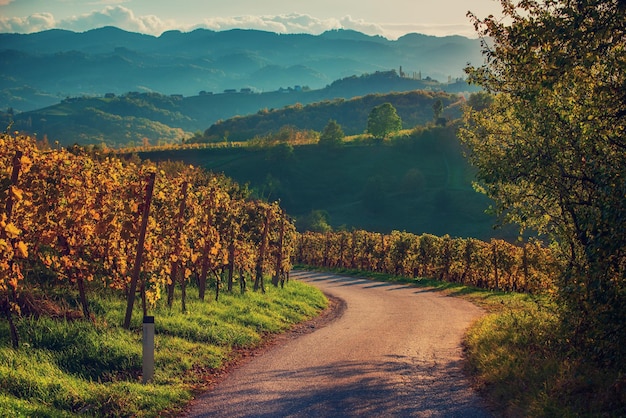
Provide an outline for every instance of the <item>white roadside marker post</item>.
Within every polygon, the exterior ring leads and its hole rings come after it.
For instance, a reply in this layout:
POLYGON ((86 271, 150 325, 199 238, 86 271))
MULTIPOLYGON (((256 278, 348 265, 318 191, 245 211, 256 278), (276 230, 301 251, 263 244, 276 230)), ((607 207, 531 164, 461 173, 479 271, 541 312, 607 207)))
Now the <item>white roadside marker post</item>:
POLYGON ((146 384, 152 380, 154 373, 154 337, 155 331, 154 316, 144 316, 143 321, 143 336, 142 340, 143 344, 142 354, 143 358, 143 383, 146 384))

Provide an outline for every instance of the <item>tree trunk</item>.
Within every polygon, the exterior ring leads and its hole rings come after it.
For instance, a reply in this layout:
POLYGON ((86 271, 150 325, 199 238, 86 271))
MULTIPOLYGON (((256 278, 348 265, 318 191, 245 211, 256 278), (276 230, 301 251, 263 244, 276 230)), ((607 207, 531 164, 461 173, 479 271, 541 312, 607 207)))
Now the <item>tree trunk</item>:
POLYGON ((123 325, 124 329, 129 329, 132 316, 137 284, 141 268, 144 245, 150 207, 153 192, 156 173, 150 173, 146 187, 146 193, 144 203, 142 218, 136 250, 136 255, 132 273, 129 292, 128 296, 126 313, 123 325))
POLYGON ((86 320, 87 319, 91 319, 91 314, 89 308, 85 289, 84 280, 82 277, 78 277, 77 280, 77 286, 79 291, 79 295, 81 303, 83 314, 86 320))
POLYGON ((223 270, 222 272, 219 276, 215 271, 212 272, 214 273, 216 280, 216 284, 215 301, 217 302, 219 298, 221 283, 221 275, 223 274, 223 270))
POLYGON ((244 294, 246 291, 247 285, 245 275, 243 270, 240 270, 240 274, 239 281, 241 294, 244 294))

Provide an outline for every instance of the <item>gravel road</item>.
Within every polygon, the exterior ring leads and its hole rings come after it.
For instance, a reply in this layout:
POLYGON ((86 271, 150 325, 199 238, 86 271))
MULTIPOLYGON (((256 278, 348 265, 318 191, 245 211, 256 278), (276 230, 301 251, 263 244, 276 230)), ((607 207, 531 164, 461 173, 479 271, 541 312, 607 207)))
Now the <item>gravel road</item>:
POLYGON ((291 277, 318 287, 346 309, 334 309, 343 314, 325 326, 309 325, 312 331, 278 343, 261 355, 235 369, 213 389, 193 402, 187 417, 476 417, 490 417, 479 398, 472 390, 461 369, 461 338, 470 323, 484 312, 463 299, 444 296, 437 292, 401 284, 393 284, 339 276, 325 273, 295 272, 291 277))

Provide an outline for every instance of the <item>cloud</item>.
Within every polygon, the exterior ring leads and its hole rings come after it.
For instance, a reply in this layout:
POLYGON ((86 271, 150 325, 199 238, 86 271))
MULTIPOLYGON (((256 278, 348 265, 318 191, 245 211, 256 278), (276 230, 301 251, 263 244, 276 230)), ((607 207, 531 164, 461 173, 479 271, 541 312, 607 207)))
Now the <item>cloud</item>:
POLYGON ((274 16, 256 16, 220 17, 205 19, 199 24, 194 26, 194 28, 205 28, 217 31, 241 28, 263 30, 279 33, 303 33, 318 34, 330 29, 336 29, 341 27, 340 21, 334 19, 320 20, 307 15, 297 14, 290 14, 274 16))
POLYGON ((84 31, 95 28, 106 26, 115 26, 128 31, 157 35, 166 30, 170 29, 173 23, 162 20, 155 15, 136 16, 133 11, 123 6, 108 6, 100 11, 96 11, 62 20, 58 23, 58 27, 75 31, 84 31))
POLYGON ((279 33, 296 33, 319 34, 329 30, 342 29, 350 29, 370 35, 380 35, 394 39, 407 33, 400 33, 401 29, 391 27, 388 31, 385 26, 346 16, 340 19, 332 18, 320 19, 304 14, 291 13, 283 15, 269 16, 242 16, 225 18, 221 17, 207 19, 190 29, 203 28, 219 31, 241 28, 263 30, 279 33))
POLYGON ((49 29, 54 28, 56 24, 55 20, 52 14, 48 13, 39 13, 23 18, 13 17, 15 18, 6 18, 0 17, 0 32, 19 33, 27 33, 36 32, 49 29))
MULTIPOLYGON (((128 31, 149 34, 157 36, 168 30, 188 31, 199 28, 203 28, 219 31, 234 29, 254 29, 280 33, 298 33, 319 34, 326 31, 340 28, 354 30, 370 35, 381 35, 393 40, 408 33, 415 32, 438 36, 461 34, 470 37, 475 36, 472 27, 463 25, 377 24, 348 16, 339 19, 333 18, 321 19, 305 14, 292 13, 292 14, 256 16, 249 15, 234 17, 217 17, 203 20, 196 25, 184 25, 171 20, 164 20, 154 15, 137 16, 132 10, 119 4, 111 5, 125 0, 100 0, 99 4, 106 3, 110 4, 101 10, 56 21, 52 14, 46 13, 35 14, 25 18, 0 18, 0 32, 30 33, 55 28, 67 29, 79 32, 105 26, 115 26, 128 31)), ((6 2, 11 0, 0 0, 6 2)))
POLYGON ((472 25, 464 24, 385 24, 381 25, 383 33, 390 39, 396 39, 408 33, 419 33, 434 36, 442 36, 459 35, 471 38, 476 38, 477 35, 472 25))
POLYGON ((17 17, 11 18, 0 17, 0 32, 21 33, 32 33, 54 28, 65 29, 80 32, 105 26, 115 26, 128 31, 157 35, 176 26, 174 22, 161 19, 154 15, 136 16, 133 11, 123 6, 108 6, 101 10, 60 20, 56 20, 51 13, 40 13, 22 18, 17 17))

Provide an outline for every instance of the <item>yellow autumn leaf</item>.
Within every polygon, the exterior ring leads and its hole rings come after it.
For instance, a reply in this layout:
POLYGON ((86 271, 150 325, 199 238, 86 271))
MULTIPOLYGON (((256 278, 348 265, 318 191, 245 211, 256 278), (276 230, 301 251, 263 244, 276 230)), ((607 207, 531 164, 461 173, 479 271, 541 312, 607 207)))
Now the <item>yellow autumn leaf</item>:
POLYGON ((18 280, 16 276, 15 275, 11 275, 13 276, 7 281, 8 286, 10 286, 10 288, 14 289, 14 290, 18 288, 18 280))
POLYGON ((9 238, 15 238, 19 235, 21 231, 12 223, 8 223, 5 227, 4 229, 6 233, 9 238))
POLYGON ((14 186, 11 186, 10 191, 12 198, 16 201, 21 201, 23 198, 23 191, 18 188, 14 186))
POLYGON ((99 213, 96 211, 92 209, 91 211, 90 209, 90 214, 92 219, 96 221, 100 221, 101 217, 99 213))
POLYGON ((22 155, 20 162, 23 173, 24 172, 30 171, 29 170, 33 163, 31 159, 26 155, 22 155))
POLYGON ((16 244, 16 255, 21 258, 27 258, 28 256, 28 250, 27 246, 24 242, 20 241, 16 244))

